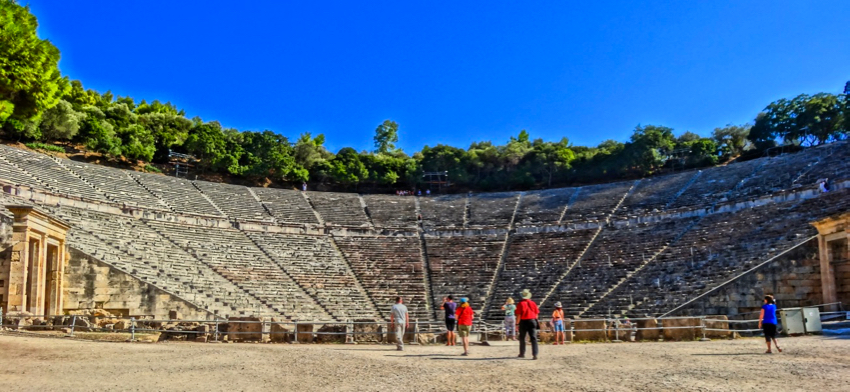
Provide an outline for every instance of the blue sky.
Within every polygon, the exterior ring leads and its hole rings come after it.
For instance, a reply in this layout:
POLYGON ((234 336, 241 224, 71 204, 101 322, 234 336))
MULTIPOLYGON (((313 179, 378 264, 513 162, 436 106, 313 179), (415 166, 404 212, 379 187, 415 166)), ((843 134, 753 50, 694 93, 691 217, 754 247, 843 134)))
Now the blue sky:
POLYGON ((466 148, 473 141, 489 140, 501 144, 524 128, 535 138, 555 141, 565 136, 577 145, 595 145, 606 139, 627 140, 636 124, 657 124, 708 135, 714 127, 750 122, 770 101, 803 93, 841 92, 850 75, 850 2, 840 1, 512 2, 448 2, 190 1, 162 2, 29 0, 30 8, 40 21, 39 35, 52 41, 62 51, 61 71, 90 88, 141 99, 170 101, 194 116, 244 130, 272 130, 294 139, 302 132, 323 133, 332 152, 346 146, 371 150, 373 131, 386 118, 400 123, 400 147, 410 154, 425 145, 448 144, 466 148))

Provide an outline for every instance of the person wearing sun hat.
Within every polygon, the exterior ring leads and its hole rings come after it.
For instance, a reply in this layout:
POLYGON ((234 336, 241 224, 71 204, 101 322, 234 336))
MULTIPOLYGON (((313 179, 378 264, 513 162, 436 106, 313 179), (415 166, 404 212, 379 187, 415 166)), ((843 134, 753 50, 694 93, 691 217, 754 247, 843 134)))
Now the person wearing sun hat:
POLYGON ((539 320, 538 322, 539 309, 536 303, 531 300, 532 295, 529 289, 524 289, 521 293, 522 300, 517 305, 516 316, 519 333, 520 347, 519 358, 525 358, 526 344, 525 339, 528 335, 532 348, 533 359, 536 360, 538 356, 538 343, 537 332, 539 328, 539 320))
POLYGON ((464 297, 460 299, 460 304, 456 311, 458 334, 461 338, 464 350, 463 356, 468 356, 469 342, 469 335, 472 327, 474 311, 469 304, 468 298, 464 297))
POLYGON ((562 304, 560 301, 555 303, 555 309, 552 315, 552 321, 553 329, 555 333, 555 341, 552 345, 565 344, 565 327, 564 312, 562 308, 562 304))

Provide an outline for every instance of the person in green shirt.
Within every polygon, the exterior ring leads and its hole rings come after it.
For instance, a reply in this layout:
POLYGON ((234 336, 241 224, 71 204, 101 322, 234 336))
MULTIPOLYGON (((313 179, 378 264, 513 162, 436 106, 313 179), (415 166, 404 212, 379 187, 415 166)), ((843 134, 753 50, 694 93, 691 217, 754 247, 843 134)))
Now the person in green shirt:
POLYGON ((505 336, 507 340, 516 340, 516 323, 515 314, 516 306, 513 299, 509 297, 506 302, 501 308, 505 312, 504 325, 505 332, 505 336))

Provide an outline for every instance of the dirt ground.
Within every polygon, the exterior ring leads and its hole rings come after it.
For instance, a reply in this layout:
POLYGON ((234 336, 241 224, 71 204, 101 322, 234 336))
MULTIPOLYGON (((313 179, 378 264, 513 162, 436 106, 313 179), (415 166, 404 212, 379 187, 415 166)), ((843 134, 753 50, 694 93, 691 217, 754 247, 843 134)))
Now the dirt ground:
POLYGON ((415 390, 451 391, 498 390, 622 391, 669 390, 714 391, 762 391, 769 390, 850 391, 850 339, 810 337, 780 339, 785 353, 765 355, 763 340, 754 338, 729 341, 662 343, 605 343, 542 347, 540 360, 516 359, 517 348, 509 346, 494 347, 472 346, 470 357, 460 357, 460 347, 430 346, 408 346, 403 353, 388 345, 328 345, 160 343, 123 343, 82 341, 57 338, 0 335, 0 391, 42 391, 46 390, 89 391, 111 390, 134 391, 206 391, 295 390, 392 391, 415 390))

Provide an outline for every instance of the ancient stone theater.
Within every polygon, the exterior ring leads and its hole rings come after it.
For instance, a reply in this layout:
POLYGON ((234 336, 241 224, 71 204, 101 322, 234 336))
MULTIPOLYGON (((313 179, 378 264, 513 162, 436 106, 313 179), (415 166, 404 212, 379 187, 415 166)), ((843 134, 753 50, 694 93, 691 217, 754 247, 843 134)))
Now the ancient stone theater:
POLYGON ((447 295, 468 297, 483 320, 499 321, 501 304, 527 287, 546 313, 560 300, 569 317, 611 316, 734 315, 759 309, 763 294, 772 293, 784 308, 850 300, 850 266, 847 249, 850 236, 850 144, 837 142, 793 153, 631 181, 538 191, 463 194, 410 197, 246 187, 116 169, 0 146, 0 306, 5 314, 56 315, 96 308, 125 317, 167 317, 170 311, 197 318, 262 316, 294 321, 386 320, 395 296, 403 296, 416 320, 439 320, 441 299, 447 295), (817 186, 821 178, 829 178, 829 190, 817 186))

